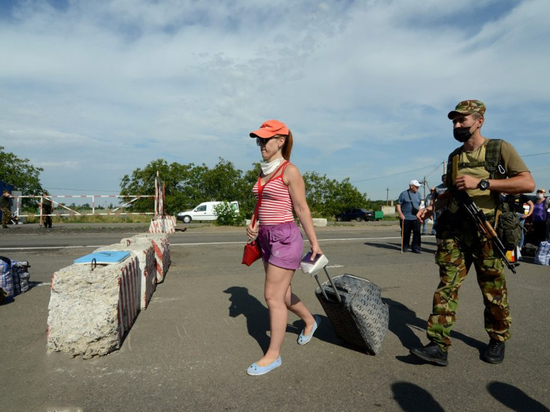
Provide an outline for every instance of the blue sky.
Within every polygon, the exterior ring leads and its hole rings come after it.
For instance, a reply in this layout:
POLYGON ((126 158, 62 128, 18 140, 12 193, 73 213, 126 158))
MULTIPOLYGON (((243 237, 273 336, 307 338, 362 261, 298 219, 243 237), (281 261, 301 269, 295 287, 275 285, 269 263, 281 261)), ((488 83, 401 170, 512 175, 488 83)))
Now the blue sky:
POLYGON ((122 176, 159 158, 172 162, 215 165, 221 156, 245 172, 260 158, 256 144, 247 134, 272 117, 287 123, 296 138, 292 159, 302 172, 313 171, 337 180, 347 178, 371 199, 396 199, 411 179, 427 179, 430 185, 438 184, 448 154, 458 145, 452 136, 452 126, 446 115, 462 99, 481 99, 487 107, 483 136, 509 140, 524 158, 539 186, 550 188, 550 83, 547 78, 550 71, 550 2, 546 0, 464 0, 460 2, 400 0, 331 1, 303 0, 196 1, 108 0, 103 1, 67 0, 3 0, 0 4, 0 146, 42 168, 41 183, 54 194, 117 194, 122 176))

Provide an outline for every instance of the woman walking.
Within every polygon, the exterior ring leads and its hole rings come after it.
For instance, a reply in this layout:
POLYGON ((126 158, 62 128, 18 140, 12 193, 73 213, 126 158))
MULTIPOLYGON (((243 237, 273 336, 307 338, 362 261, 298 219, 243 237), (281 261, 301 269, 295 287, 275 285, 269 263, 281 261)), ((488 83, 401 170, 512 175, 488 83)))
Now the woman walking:
POLYGON ((322 252, 316 237, 310 212, 306 199, 304 181, 297 167, 289 162, 293 143, 293 135, 284 123, 276 120, 268 120, 257 130, 250 133, 250 137, 255 138, 263 159, 262 172, 253 190, 256 197, 261 200, 258 212, 258 219, 247 227, 247 234, 250 239, 257 238, 261 247, 265 273, 264 296, 269 310, 271 335, 269 347, 265 355, 246 370, 249 375, 263 375, 283 364, 280 353, 286 330, 289 310, 302 319, 305 324, 304 328, 298 338, 297 344, 304 345, 310 341, 320 322, 320 318, 312 314, 291 290, 291 281, 296 269, 299 268, 303 250, 303 241, 300 230, 294 220, 293 209, 296 214, 309 241, 312 253, 312 260, 322 252))

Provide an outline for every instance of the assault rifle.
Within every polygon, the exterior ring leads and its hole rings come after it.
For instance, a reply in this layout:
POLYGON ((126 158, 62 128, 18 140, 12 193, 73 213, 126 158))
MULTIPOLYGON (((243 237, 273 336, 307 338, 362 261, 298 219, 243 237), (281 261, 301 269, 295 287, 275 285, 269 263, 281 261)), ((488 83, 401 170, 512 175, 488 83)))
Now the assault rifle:
POLYGON ((493 242, 493 250, 496 251, 499 256, 510 270, 515 274, 516 272, 515 267, 519 265, 517 263, 513 264, 506 258, 506 249, 489 221, 488 222, 484 214, 473 201, 466 191, 456 189, 456 186, 452 186, 451 191, 454 198, 458 200, 459 206, 470 216, 477 226, 480 231, 489 239, 493 242))

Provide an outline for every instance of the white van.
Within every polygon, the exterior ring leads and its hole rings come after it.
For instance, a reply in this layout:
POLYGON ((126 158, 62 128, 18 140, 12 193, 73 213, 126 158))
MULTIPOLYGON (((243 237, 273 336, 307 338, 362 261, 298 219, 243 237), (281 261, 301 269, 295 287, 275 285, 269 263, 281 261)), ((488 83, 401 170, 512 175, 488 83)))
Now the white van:
MULTIPOLYGON (((210 202, 204 202, 195 207, 193 210, 181 212, 177 213, 177 220, 181 220, 185 223, 189 223, 193 220, 202 221, 212 221, 218 219, 214 209, 218 205, 224 203, 220 201, 212 201, 210 202)), ((240 213, 239 212, 239 205, 237 201, 228 202, 233 208, 236 214, 240 213)))

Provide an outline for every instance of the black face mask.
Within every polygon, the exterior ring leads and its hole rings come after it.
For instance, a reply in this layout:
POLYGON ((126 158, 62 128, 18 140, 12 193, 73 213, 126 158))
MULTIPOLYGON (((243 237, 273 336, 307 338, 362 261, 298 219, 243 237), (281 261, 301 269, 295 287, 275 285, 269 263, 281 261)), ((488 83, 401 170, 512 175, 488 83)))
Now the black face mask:
POLYGON ((454 138, 458 141, 462 143, 463 143, 470 139, 473 134, 469 131, 471 127, 460 127, 458 128, 454 128, 453 131, 454 138))

